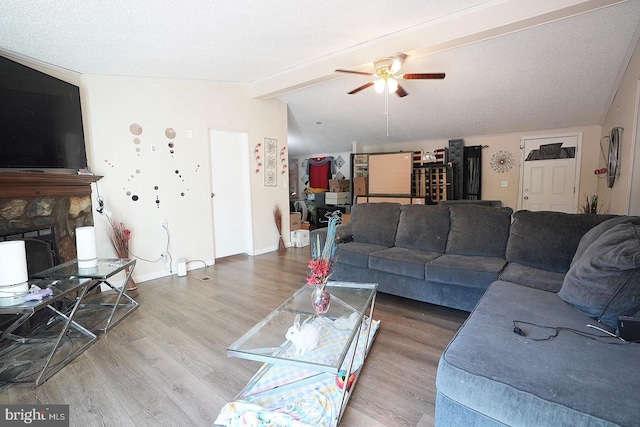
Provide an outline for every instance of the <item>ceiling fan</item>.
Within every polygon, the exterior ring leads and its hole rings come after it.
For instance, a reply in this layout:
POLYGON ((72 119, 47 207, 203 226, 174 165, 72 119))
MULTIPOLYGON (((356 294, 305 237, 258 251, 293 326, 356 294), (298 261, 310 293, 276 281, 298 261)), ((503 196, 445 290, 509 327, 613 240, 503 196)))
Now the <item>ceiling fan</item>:
POLYGON ((398 74, 399 71, 407 55, 403 53, 398 53, 392 57, 381 58, 373 62, 375 72, 371 73, 349 70, 337 69, 336 72, 373 76, 374 80, 367 83, 347 93, 354 94, 369 87, 373 86, 378 93, 383 93, 387 88, 387 93, 396 93, 400 98, 409 94, 399 85, 398 80, 439 79, 445 79, 445 73, 414 73, 398 74))

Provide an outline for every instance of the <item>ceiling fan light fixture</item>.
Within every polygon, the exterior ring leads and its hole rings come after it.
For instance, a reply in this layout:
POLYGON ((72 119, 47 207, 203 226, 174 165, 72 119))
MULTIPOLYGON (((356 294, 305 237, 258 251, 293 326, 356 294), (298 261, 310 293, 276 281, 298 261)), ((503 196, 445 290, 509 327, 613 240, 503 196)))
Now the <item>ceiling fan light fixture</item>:
POLYGON ((374 88, 377 93, 383 93, 385 89, 385 80, 381 78, 374 80, 374 88))
POLYGON ((396 79, 394 78, 389 78, 387 81, 387 86, 389 94, 394 93, 398 90, 398 83, 396 79))

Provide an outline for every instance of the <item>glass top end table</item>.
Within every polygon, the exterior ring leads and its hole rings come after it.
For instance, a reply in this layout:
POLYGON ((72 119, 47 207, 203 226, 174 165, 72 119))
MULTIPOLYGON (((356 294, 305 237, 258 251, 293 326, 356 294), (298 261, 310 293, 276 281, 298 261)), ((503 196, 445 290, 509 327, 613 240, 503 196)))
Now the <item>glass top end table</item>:
POLYGON ((96 267, 88 268, 79 268, 76 259, 35 274, 35 278, 55 279, 60 278, 83 278, 93 280, 92 284, 87 292, 91 291, 103 283, 115 292, 108 295, 110 291, 87 296, 82 302, 82 315, 86 315, 89 310, 93 310, 94 314, 105 312, 105 316, 92 316, 97 319, 91 329, 96 332, 107 332, 135 310, 138 306, 137 302, 126 293, 126 288, 136 264, 136 259, 105 259, 99 258, 96 267), (117 287, 110 283, 108 279, 123 271, 126 276, 121 287, 117 287))

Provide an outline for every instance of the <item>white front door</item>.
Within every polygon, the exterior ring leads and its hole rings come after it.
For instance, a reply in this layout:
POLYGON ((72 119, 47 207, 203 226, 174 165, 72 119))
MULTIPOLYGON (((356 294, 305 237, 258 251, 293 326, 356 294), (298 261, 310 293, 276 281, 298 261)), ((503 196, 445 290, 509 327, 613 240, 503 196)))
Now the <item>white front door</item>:
POLYGON ((214 254, 215 259, 242 253, 252 253, 251 240, 251 215, 249 173, 248 134, 216 130, 211 129, 210 133, 212 182, 212 193, 214 236, 214 254))
POLYGON ((577 212, 577 203, 578 199, 576 193, 579 164, 580 135, 575 134, 567 136, 536 138, 523 138, 523 161, 519 208, 524 210, 539 211, 551 211, 571 213, 577 212))

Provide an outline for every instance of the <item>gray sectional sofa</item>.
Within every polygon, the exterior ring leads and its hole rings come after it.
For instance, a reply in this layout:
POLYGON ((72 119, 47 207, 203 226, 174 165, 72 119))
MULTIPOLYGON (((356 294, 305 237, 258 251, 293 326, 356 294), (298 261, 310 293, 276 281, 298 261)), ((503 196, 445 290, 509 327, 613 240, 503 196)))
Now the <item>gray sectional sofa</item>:
POLYGON ((506 264, 505 253, 511 220, 512 209, 469 204, 443 205, 402 205, 395 203, 371 203, 352 206, 351 223, 337 227, 339 240, 337 261, 332 278, 337 280, 379 283, 378 291, 436 304, 471 311, 491 283, 496 280, 506 264))
POLYGON ((436 426, 488 426, 521 425, 585 426, 640 425, 640 402, 635 393, 640 380, 637 364, 640 359, 640 345, 621 341, 587 325, 615 333, 617 315, 634 315, 640 308, 640 218, 605 215, 589 215, 520 211, 513 213, 510 209, 473 205, 402 206, 390 203, 353 206, 350 224, 338 226, 339 242, 334 280, 379 282, 379 291, 469 311, 470 315, 442 355, 437 372, 436 426))

